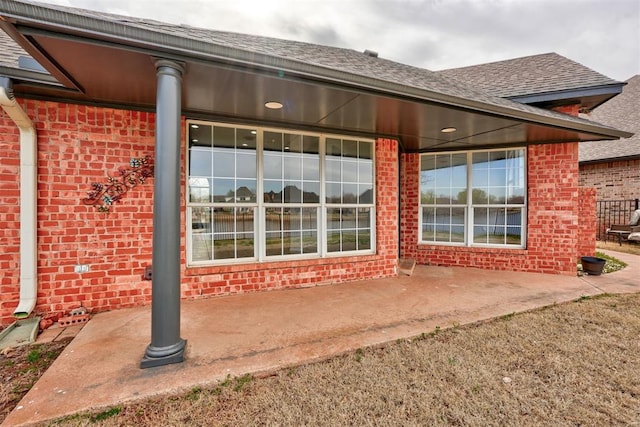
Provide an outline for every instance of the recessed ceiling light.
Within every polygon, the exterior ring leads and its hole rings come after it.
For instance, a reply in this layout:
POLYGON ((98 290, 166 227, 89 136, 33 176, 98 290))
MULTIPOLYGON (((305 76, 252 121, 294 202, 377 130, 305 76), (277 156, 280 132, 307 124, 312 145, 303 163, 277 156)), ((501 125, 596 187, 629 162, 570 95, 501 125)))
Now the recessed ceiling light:
POLYGON ((255 130, 251 130, 251 134, 256 135, 257 133, 257 131, 255 130))
POLYGON ((246 143, 242 143, 241 145, 242 147, 246 147, 249 145, 246 143))
POLYGON ((192 142, 196 143, 200 141, 197 139, 192 139, 192 142))
POLYGON ((442 128, 441 131, 443 133, 451 133, 457 131, 457 128, 453 127, 444 127, 446 128, 442 128))
POLYGON ((289 146, 285 146, 284 148, 285 150, 289 150, 291 148, 289 146))
POLYGON ((269 101, 264 104, 266 108, 273 109, 281 109, 283 106, 283 104, 279 102, 273 101, 269 101))
POLYGON ((191 124, 191 128, 193 129, 197 129, 200 127, 196 124, 191 124))

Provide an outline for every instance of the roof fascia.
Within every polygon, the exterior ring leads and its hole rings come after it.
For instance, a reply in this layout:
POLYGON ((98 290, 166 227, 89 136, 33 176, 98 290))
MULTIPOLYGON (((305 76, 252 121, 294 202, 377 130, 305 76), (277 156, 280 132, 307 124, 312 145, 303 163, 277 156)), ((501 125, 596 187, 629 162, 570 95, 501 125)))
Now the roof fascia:
POLYGON ((605 163, 619 161, 624 161, 635 160, 640 159, 640 153, 637 154, 617 157, 613 157, 594 159, 578 161, 580 165, 587 165, 592 164, 605 163))
MULTIPOLYGON (((394 96, 421 102, 432 102, 466 110, 569 130, 585 132, 603 139, 615 139, 632 135, 627 132, 603 126, 587 121, 579 122, 568 120, 560 114, 556 116, 542 115, 533 112, 472 100, 419 88, 410 87, 396 83, 311 64, 300 61, 263 54, 181 37, 175 35, 157 32, 146 29, 44 7, 34 4, 5 0, 0 6, 0 22, 11 20, 37 27, 52 29, 51 33, 73 34, 89 42, 94 39, 113 42, 119 45, 143 47, 155 51, 156 55, 166 53, 183 56, 187 58, 199 58, 221 63, 239 65, 253 70, 257 68, 271 72, 280 72, 324 83, 328 82, 349 88, 363 90, 367 92, 394 96)), ((69 83, 80 89, 52 60, 46 57, 48 65, 56 67, 69 83)), ((26 27, 20 26, 20 32, 28 31, 26 27)))
POLYGON ((620 83, 587 88, 571 89, 551 92, 511 96, 505 98, 513 101, 528 104, 547 102, 559 101, 593 96, 610 95, 609 100, 622 92, 625 82, 620 82, 620 83))
POLYGON ((54 77, 47 73, 44 73, 28 70, 19 69, 5 66, 0 66, 0 75, 5 76, 13 80, 59 87, 64 87, 54 77))

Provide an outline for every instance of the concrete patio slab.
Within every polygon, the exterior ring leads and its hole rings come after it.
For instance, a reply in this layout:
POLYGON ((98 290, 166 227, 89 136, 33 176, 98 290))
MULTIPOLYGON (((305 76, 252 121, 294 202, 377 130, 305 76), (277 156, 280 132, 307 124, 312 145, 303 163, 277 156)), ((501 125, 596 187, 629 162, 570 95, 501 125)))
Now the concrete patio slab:
POLYGON ((415 336, 433 330, 495 317, 605 292, 640 292, 640 257, 629 255, 629 267, 621 272, 602 276, 573 277, 460 268, 417 266, 411 276, 324 286, 297 290, 277 291, 182 302, 182 338, 188 339, 186 359, 184 363, 141 370, 138 365, 150 340, 150 307, 114 311, 95 315, 1 425, 8 426, 27 425, 82 411, 216 383, 228 376, 265 373, 288 366, 316 361, 363 347, 415 336))

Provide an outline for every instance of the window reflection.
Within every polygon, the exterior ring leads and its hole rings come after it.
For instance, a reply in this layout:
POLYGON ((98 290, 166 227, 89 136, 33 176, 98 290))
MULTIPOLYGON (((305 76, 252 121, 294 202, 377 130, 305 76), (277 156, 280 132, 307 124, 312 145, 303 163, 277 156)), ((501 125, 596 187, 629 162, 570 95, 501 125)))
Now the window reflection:
POLYGON ((188 196, 187 213, 191 226, 189 230, 190 262, 202 262, 235 259, 260 259, 321 253, 320 242, 327 241, 327 250, 333 253, 373 250, 374 208, 374 144, 370 141, 361 141, 351 138, 324 137, 292 131, 264 130, 189 122, 187 137, 189 141, 187 192, 188 196), (328 221, 319 224, 321 211, 328 221), (264 224, 264 229, 256 230, 257 223, 264 224), (263 195, 256 195, 259 187, 263 195), (327 197, 321 199, 323 191, 327 197))
POLYGON ((420 176, 421 228, 422 241, 457 243, 466 243, 465 231, 470 220, 470 243, 492 245, 523 245, 522 231, 524 218, 525 188, 525 149, 510 149, 463 153, 449 153, 422 155, 420 176), (470 196, 467 189, 467 180, 470 176, 470 196))

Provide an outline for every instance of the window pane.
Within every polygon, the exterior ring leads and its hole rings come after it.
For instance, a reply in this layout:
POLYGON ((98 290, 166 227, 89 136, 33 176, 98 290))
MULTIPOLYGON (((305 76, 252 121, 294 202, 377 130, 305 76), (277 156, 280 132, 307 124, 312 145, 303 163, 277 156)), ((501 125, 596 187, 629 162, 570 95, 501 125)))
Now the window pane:
POLYGON ((341 246, 340 231, 338 230, 336 231, 327 231, 327 251, 330 252, 337 252, 341 251, 341 246))
POLYGON ((338 183, 331 183, 326 185, 326 203, 337 204, 341 202, 341 185, 338 183))
POLYGON ((319 152, 320 138, 316 136, 305 135, 303 138, 303 153, 316 154, 316 156, 319 152))
POLYGON ((361 183, 373 183, 373 162, 369 160, 360 160, 358 164, 359 171, 358 174, 358 181, 361 183))
POLYGON ((341 140, 333 138, 327 138, 326 141, 326 152, 327 156, 341 156, 342 152, 342 145, 341 140))
POLYGON ((266 232, 265 236, 266 238, 265 242, 266 246, 266 256, 276 256, 282 254, 282 236, 280 232, 276 233, 270 232, 266 232))
POLYGON ((319 166, 319 155, 304 155, 303 160, 303 179, 305 180, 320 181, 319 166))
POLYGON ((342 156, 345 157, 357 158, 358 156, 358 142, 353 140, 343 140, 342 149, 342 156))
POLYGON ((211 151, 192 147, 189 152, 189 172, 190 176, 202 176, 207 177, 212 176, 212 163, 211 151))
POLYGON ((340 228, 340 223, 341 219, 340 212, 341 210, 338 208, 330 208, 328 209, 327 210, 327 228, 331 230, 339 230, 340 228))
POLYGON ((332 181, 339 182, 341 179, 341 161, 334 158, 327 157, 325 164, 325 175, 327 181, 332 181))
POLYGON ((193 203, 209 203, 211 200, 211 195, 210 182, 208 178, 199 178, 195 177, 189 179, 189 201, 193 203))
POLYGON ((318 245, 317 232, 313 231, 306 231, 302 233, 303 253, 307 254, 310 253, 318 253, 318 245))
POLYGON ((237 139, 236 148, 241 149, 252 150, 256 150, 256 139, 257 131, 249 129, 237 129, 236 134, 237 139))
POLYGON ((299 232, 284 232, 283 235, 283 250, 282 255, 298 254, 302 254, 302 245, 301 236, 299 232))
POLYGON ((263 143, 265 152, 270 151, 281 152, 283 151, 282 134, 274 132, 264 132, 264 141, 263 143))
POLYGON ((360 141, 359 144, 359 158, 362 159, 372 159, 373 157, 373 144, 370 142, 360 141))
POLYGON ((283 160, 281 154, 267 153, 265 151, 264 158, 264 170, 263 174, 265 179, 282 179, 282 168, 283 160))
POLYGON ((286 203, 302 203, 302 191, 300 182, 285 182, 283 202, 286 203))
POLYGON ((228 127, 222 127, 216 126, 213 130, 213 143, 214 147, 235 148, 235 129, 228 127))
POLYGON ((254 220, 254 209, 218 208, 213 208, 213 259, 226 259, 246 257, 254 257, 254 244, 253 240, 254 220), (242 249, 240 252, 238 248, 242 249))
POLYGON ((317 208, 267 208, 266 213, 267 223, 266 244, 268 256, 290 255, 306 253, 318 253, 317 240, 317 208))
POLYGON ((189 136, 189 143, 191 147, 199 146, 211 148, 212 144, 212 135, 213 127, 208 125, 192 123, 188 128, 189 136))
POLYGON ((256 200, 256 180, 236 180, 236 202, 243 203, 254 203, 256 200))
POLYGON ((256 178, 256 156, 255 151, 248 151, 238 151, 236 155, 237 161, 237 169, 236 176, 242 178, 256 178))
POLYGON ((302 153, 302 136, 300 135, 285 133, 283 136, 283 145, 284 151, 295 153, 302 153))
POLYGON ((213 158, 214 162, 213 171, 213 175, 216 177, 235 177, 235 154, 233 150, 229 150, 215 149, 213 152, 213 158))
POLYGON ((233 203, 235 194, 235 181, 232 179, 213 179, 213 203, 233 203))
POLYGON ((292 156, 286 156, 284 159, 284 179, 293 180, 302 180, 302 158, 299 156, 294 157, 292 156))
POLYGON ((354 161, 342 161, 342 182, 357 183, 358 181, 358 163, 354 161))
POLYGON ((342 189, 342 203, 349 204, 354 204, 358 202, 357 198, 358 188, 357 184, 343 184, 342 189))
POLYGON ((370 250, 371 248, 371 233, 369 229, 359 229, 358 232, 358 250, 370 250))
POLYGON ((282 181, 269 181, 265 180, 263 184, 264 188, 264 203, 279 203, 282 201, 283 185, 282 181))
POLYGON ((303 195, 303 203, 320 203, 320 182, 304 182, 303 195))
POLYGON ((265 208, 266 216, 265 214, 266 221, 266 230, 271 231, 282 230, 282 208, 265 208))
POLYGON ((358 201, 359 204, 373 204, 373 184, 360 184, 358 187, 358 194, 359 192, 358 201))
POLYGON ((191 208, 191 252, 193 261, 201 261, 212 260, 213 253, 212 250, 213 245, 212 238, 212 212, 210 208, 206 207, 207 208, 191 208))

